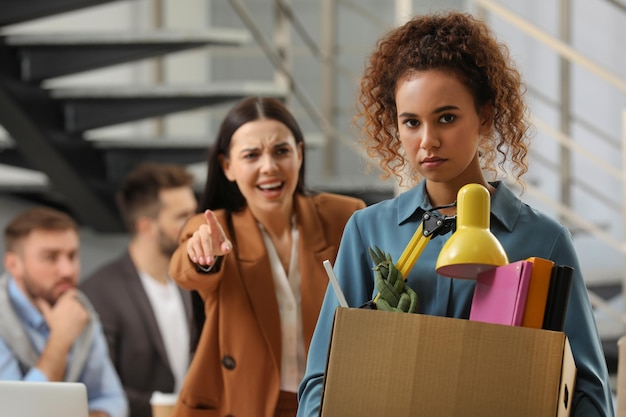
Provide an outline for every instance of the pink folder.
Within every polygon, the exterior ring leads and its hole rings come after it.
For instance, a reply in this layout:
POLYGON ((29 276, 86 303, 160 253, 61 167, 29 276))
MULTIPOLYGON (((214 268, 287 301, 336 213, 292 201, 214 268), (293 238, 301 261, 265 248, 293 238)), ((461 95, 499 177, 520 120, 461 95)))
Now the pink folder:
POLYGON ((526 260, 522 260, 488 270, 479 274, 477 278, 469 319, 483 322, 516 326, 521 326, 523 319, 525 306, 532 269, 532 263, 526 260))

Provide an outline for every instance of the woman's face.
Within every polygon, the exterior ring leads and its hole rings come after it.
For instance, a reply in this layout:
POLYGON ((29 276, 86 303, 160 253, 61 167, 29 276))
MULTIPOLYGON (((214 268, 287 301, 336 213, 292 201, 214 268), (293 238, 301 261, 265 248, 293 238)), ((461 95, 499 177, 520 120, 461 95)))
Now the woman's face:
POLYGON ((437 70, 413 72, 398 80, 395 93, 399 139, 410 163, 416 171, 428 181, 456 184, 464 184, 478 179, 472 177, 480 173, 480 163, 478 157, 478 148, 481 136, 490 132, 492 121, 486 111, 484 115, 477 111, 472 93, 451 73, 437 70))
POLYGON ((297 144, 291 131, 281 122, 271 119, 260 119, 243 124, 232 135, 228 158, 223 158, 222 167, 227 178, 237 184, 248 205, 253 212, 275 212, 281 208, 291 208, 293 196, 297 186, 300 168, 302 163, 302 146, 297 144))

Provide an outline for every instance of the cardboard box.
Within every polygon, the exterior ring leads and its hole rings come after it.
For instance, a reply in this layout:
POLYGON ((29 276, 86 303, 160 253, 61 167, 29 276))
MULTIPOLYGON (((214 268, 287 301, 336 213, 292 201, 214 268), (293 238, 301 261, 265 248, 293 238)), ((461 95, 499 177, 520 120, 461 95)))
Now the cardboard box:
POLYGON ((576 369, 568 341, 564 333, 530 328, 517 327, 441 317, 349 308, 337 308, 325 372, 321 417, 383 416, 387 417, 420 416, 540 417, 569 416, 574 388, 576 369))
POLYGON ((626 336, 621 336, 618 341, 618 359, 617 382, 617 417, 626 417, 626 336))

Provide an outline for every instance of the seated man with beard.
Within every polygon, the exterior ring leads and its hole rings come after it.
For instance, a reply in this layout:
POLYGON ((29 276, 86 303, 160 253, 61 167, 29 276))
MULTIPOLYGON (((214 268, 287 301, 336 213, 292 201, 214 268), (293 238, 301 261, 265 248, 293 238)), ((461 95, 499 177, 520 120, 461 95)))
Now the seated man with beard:
POLYGON ((86 385, 90 417, 127 417, 128 406, 121 384, 108 356, 106 343, 101 324, 89 301, 76 288, 80 274, 78 226, 72 218, 63 212, 44 207, 34 207, 19 214, 8 223, 4 231, 5 246, 4 265, 6 271, 0 278, 0 380, 19 380, 37 382, 78 382, 86 385))
POLYGON ((187 370, 197 335, 192 317, 192 306, 190 293, 179 288, 168 275, 170 257, 177 246, 178 235, 184 223, 196 211, 197 202, 191 186, 192 177, 182 166, 167 164, 145 163, 138 166, 127 175, 118 192, 117 202, 130 234, 129 250, 118 259, 100 268, 83 281, 81 288, 93 304, 102 321, 112 361, 120 377, 128 398, 132 417, 148 417, 152 415, 149 401, 153 392, 173 393, 178 392, 187 370))

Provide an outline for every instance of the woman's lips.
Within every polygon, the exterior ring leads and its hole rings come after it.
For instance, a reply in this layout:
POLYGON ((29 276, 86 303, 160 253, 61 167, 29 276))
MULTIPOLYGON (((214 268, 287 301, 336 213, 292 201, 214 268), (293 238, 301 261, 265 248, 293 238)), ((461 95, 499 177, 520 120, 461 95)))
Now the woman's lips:
POLYGON ((257 187, 263 190, 270 190, 280 188, 282 187, 283 183, 282 181, 274 181, 272 182, 265 183, 263 184, 259 184, 257 187))
POLYGON ((437 167, 442 164, 446 161, 446 159, 437 157, 427 157, 429 158, 424 158, 422 161, 422 165, 428 168, 433 168, 437 167))

